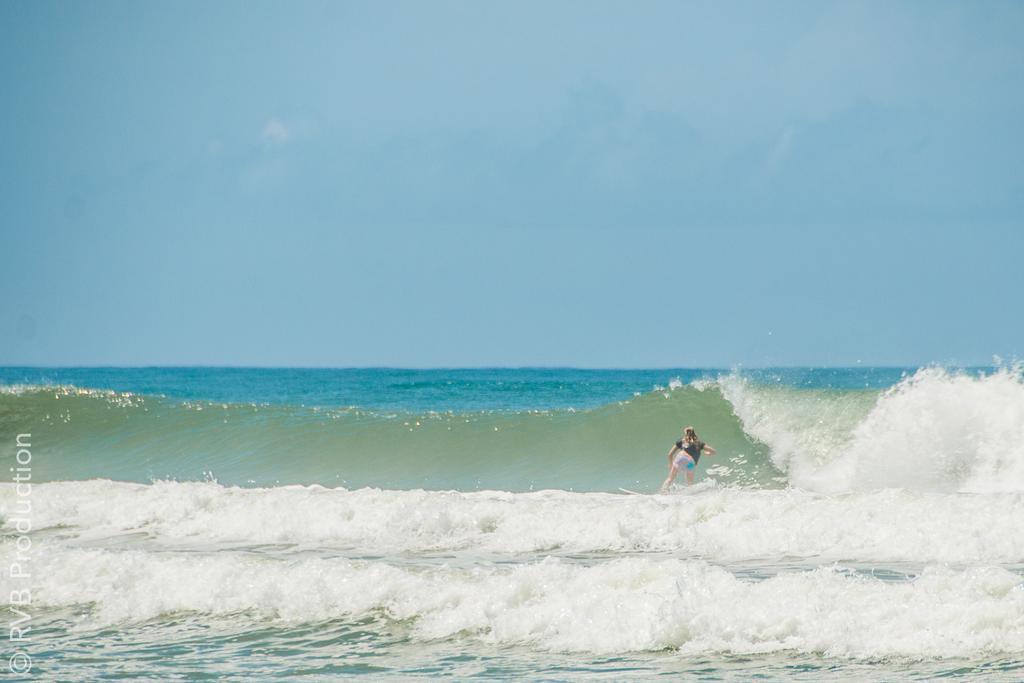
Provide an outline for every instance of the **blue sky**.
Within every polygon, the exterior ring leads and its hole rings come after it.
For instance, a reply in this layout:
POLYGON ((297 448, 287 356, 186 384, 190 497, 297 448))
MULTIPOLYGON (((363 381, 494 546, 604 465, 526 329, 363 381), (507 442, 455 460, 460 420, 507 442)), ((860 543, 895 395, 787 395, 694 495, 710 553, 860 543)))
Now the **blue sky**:
POLYGON ((7 2, 0 4, 0 222, 0 364, 192 364, 362 366, 560 365, 618 367, 983 363, 1024 353, 1024 236, 1024 3, 682 3, 7 2))

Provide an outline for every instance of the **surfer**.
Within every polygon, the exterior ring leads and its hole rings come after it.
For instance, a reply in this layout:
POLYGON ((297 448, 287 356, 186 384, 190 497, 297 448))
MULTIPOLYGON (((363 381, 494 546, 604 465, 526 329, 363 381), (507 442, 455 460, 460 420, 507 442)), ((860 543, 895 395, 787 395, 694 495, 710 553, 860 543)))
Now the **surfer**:
POLYGON ((686 468, 687 485, 693 484, 695 467, 702 454, 715 455, 715 450, 699 438, 692 426, 687 426, 684 430, 682 438, 674 443, 668 454, 669 474, 660 489, 663 493, 673 482, 681 468, 686 468))

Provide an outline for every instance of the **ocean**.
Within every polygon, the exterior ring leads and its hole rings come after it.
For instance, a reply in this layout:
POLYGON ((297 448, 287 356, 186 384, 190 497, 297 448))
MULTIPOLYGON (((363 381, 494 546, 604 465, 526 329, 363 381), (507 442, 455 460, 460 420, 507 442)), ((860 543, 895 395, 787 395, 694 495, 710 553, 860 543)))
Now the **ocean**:
POLYGON ((4 653, 11 679, 86 681, 116 679, 328 680, 360 674, 376 679, 428 677, 565 680, 682 677, 698 680, 1024 680, 1024 375, 1020 367, 932 368, 594 370, 533 368, 503 369, 0 368, 0 447, 8 473, 0 489, 0 595, 9 596, 4 653), (659 493, 670 447, 689 424, 718 452, 700 459, 694 484, 659 493))

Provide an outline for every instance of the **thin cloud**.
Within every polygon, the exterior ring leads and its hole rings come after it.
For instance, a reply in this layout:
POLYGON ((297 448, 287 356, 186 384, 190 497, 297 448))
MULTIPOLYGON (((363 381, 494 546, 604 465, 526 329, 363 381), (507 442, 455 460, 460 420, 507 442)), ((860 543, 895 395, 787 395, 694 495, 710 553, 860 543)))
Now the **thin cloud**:
POLYGON ((289 128, 282 122, 275 118, 271 118, 266 123, 262 131, 262 137, 265 141, 276 144, 284 144, 290 139, 291 135, 289 128))

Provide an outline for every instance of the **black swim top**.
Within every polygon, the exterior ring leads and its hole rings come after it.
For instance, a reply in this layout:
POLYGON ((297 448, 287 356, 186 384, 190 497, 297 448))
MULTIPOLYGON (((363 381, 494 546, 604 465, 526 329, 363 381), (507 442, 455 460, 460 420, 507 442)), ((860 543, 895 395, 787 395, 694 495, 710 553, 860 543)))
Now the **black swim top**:
POLYGON ((694 443, 686 443, 681 439, 674 444, 679 448, 688 454, 693 459, 695 464, 697 463, 701 455, 706 444, 699 440, 694 443))

